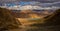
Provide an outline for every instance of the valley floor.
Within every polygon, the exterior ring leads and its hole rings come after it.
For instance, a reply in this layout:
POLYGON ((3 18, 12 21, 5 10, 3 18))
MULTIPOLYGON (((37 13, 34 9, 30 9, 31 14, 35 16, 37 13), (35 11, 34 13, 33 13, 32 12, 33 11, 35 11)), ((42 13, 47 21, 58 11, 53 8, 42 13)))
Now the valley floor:
POLYGON ((32 26, 22 26, 21 29, 13 29, 8 31, 60 31, 60 25, 56 25, 58 26, 44 26, 40 27, 34 26, 30 27, 32 26))

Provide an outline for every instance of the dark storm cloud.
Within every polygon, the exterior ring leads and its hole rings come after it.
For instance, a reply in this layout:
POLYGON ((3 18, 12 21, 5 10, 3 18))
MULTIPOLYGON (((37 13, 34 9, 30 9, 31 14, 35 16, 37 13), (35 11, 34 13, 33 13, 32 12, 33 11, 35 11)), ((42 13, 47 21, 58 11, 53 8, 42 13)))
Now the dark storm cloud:
POLYGON ((8 2, 19 1, 34 1, 45 2, 53 2, 60 1, 60 0, 0 0, 0 2, 8 2))

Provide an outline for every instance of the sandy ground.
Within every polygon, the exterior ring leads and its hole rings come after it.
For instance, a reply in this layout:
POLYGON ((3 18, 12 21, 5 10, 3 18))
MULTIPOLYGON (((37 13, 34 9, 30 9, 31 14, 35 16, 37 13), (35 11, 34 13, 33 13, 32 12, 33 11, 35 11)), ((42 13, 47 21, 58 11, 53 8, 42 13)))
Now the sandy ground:
POLYGON ((28 26, 24 26, 26 27, 22 27, 21 29, 12 29, 7 31, 60 31, 60 26, 49 26, 41 27, 37 27, 31 26, 33 27, 28 26))

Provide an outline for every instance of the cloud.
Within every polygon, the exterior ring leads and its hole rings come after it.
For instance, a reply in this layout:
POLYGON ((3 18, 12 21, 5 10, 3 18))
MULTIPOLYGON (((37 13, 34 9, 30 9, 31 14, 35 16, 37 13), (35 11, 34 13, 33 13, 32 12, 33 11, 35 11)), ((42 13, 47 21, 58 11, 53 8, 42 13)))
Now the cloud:
POLYGON ((57 9, 59 8, 54 6, 52 7, 46 7, 34 6, 30 5, 27 5, 23 6, 18 6, 8 7, 8 9, 17 10, 35 10, 33 9, 37 10, 48 9, 57 9))
MULTIPOLYGON (((51 3, 43 3, 36 1, 31 1, 27 2, 25 1, 21 1, 19 2, 20 6, 16 5, 15 5, 11 7, 7 7, 10 9, 14 9, 21 10, 32 9, 52 9, 52 5, 53 6, 54 6, 53 9, 54 7, 58 8, 57 7, 53 5, 55 4, 56 6, 56 4, 60 3, 60 1, 51 3)), ((11 3, 10 5, 12 5, 11 3)), ((14 4, 14 3, 13 2, 13 4, 14 4)))
POLYGON ((55 2, 60 1, 60 0, 0 0, 0 2, 3 2, 1 3, 6 2, 14 2, 25 1, 38 1, 43 3, 44 1, 44 3, 51 2, 55 2))

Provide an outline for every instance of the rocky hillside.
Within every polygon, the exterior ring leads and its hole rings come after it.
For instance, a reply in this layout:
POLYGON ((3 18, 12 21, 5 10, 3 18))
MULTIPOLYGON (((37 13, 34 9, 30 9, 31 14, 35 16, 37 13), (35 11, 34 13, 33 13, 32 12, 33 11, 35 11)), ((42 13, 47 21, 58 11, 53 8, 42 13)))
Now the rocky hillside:
POLYGON ((60 25, 60 9, 57 10, 53 13, 52 14, 45 17, 43 18, 45 19, 41 19, 45 22, 41 24, 40 23, 36 24, 32 24, 32 26, 56 26, 60 25))
POLYGON ((55 11, 51 16, 47 17, 46 22, 47 25, 60 25, 60 9, 59 9, 55 11))
POLYGON ((15 19, 15 17, 11 15, 11 11, 7 9, 3 8, 0 8, 0 31, 8 29, 13 29, 18 28, 19 25, 22 25, 17 21, 19 20, 15 19))

